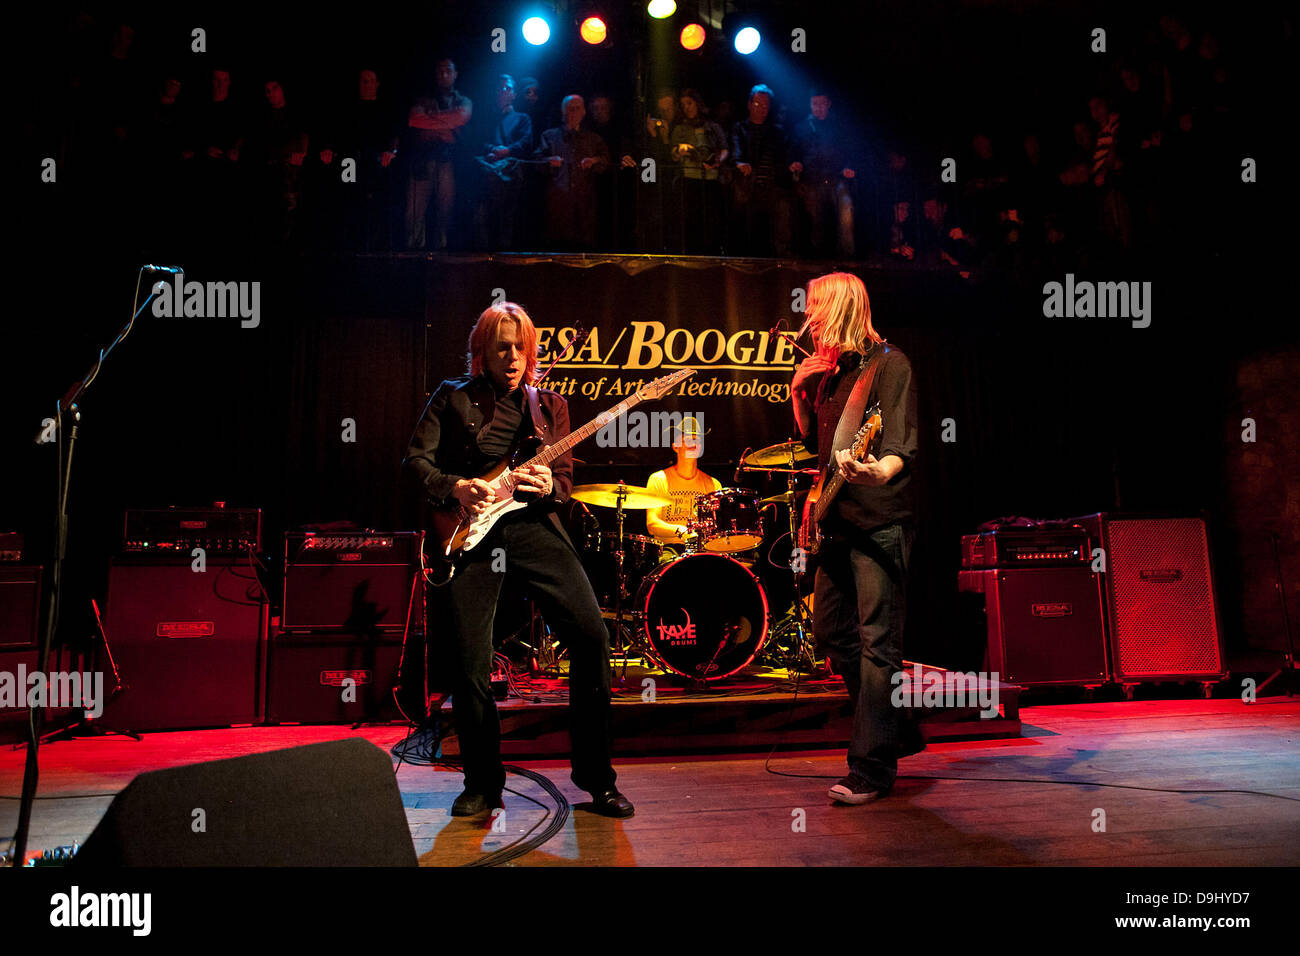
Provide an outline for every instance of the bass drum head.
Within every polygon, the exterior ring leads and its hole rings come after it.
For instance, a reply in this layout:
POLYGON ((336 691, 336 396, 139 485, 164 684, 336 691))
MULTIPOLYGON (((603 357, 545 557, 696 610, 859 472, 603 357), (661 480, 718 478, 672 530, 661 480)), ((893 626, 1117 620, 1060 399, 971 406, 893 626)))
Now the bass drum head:
POLYGON ((658 663, 666 670, 688 678, 710 681, 728 677, 751 663, 762 648, 768 633, 769 611, 766 596, 756 576, 728 555, 704 553, 687 555, 657 568, 642 583, 635 605, 642 614, 644 637, 658 663))

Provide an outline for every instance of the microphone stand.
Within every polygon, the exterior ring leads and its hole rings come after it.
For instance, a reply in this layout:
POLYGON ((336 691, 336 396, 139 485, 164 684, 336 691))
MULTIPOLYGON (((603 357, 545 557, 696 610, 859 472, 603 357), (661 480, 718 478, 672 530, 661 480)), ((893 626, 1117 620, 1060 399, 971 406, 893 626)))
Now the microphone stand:
MULTIPOLYGON (((135 321, 149 305, 157 293, 151 288, 150 293, 109 345, 102 350, 83 378, 71 386, 56 406, 55 415, 58 462, 55 534, 55 546, 51 562, 49 597, 38 659, 38 671, 43 674, 47 672, 53 637, 58 625, 62 594, 62 566, 66 551, 67 531, 67 503, 73 453, 81 415, 77 402, 97 376, 104 361, 131 331, 135 321), (67 447, 64 455, 65 434, 67 447)), ((45 707, 29 707, 29 734, 17 828, 14 839, 13 866, 22 867, 25 857, 31 817, 39 776, 38 756, 45 707)), ((141 267, 137 281, 136 300, 138 300, 140 278, 148 267, 141 267)), ((40 445, 45 431, 44 426, 35 441, 40 445)))

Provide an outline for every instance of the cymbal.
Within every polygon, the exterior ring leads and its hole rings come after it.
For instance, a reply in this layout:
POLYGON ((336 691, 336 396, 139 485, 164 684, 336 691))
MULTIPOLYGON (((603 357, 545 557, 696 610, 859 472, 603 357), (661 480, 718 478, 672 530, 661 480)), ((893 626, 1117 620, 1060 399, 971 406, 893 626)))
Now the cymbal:
POLYGON ((792 492, 788 491, 783 493, 765 498, 760 500, 759 504, 764 505, 774 503, 792 504, 794 500, 795 496, 792 492))
POLYGON ((801 441, 792 441, 755 450, 742 460, 742 465, 759 466, 777 466, 790 463, 792 451, 795 463, 812 459, 816 456, 806 449, 801 441))
POLYGON ((672 504, 670 498, 653 493, 647 487, 616 484, 590 484, 574 487, 571 493, 572 498, 585 503, 605 507, 615 508, 622 500, 622 507, 626 510, 641 510, 667 507, 672 504))

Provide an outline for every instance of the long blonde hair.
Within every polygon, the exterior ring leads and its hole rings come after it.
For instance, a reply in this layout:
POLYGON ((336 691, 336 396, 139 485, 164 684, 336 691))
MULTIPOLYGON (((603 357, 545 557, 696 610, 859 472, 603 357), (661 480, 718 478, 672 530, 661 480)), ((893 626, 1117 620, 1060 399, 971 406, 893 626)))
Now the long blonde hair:
POLYGON ((526 366, 523 378, 524 384, 533 384, 536 376, 538 363, 538 333, 529 315, 519 303, 503 302, 489 307, 482 312, 470 334, 468 364, 470 374, 476 376, 483 373, 485 352, 495 344, 499 327, 504 321, 517 324, 520 350, 526 355, 526 366))
POLYGON ((811 330, 816 351, 832 359, 844 352, 867 353, 872 346, 885 341, 874 329, 869 297, 862 281, 855 275, 843 272, 834 272, 809 281, 804 323, 800 331, 811 330))

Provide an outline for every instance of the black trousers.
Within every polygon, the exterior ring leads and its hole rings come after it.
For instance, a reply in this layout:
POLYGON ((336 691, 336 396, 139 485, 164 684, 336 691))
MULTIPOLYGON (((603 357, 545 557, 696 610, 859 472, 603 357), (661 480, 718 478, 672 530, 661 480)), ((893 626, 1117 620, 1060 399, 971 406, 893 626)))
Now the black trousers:
POLYGON ((490 683, 493 654, 493 624, 497 603, 506 577, 523 587, 535 601, 552 633, 569 649, 570 721, 572 780, 578 788, 596 793, 613 788, 616 776, 611 764, 610 674, 608 636, 594 592, 575 552, 546 517, 526 509, 503 517, 484 540, 458 563, 448 590, 453 667, 452 693, 453 715, 464 766, 466 789, 487 795, 499 794, 506 780, 500 753, 500 722, 490 683))
POLYGON ((814 631, 820 652, 830 657, 837 673, 843 677, 855 711, 848 755, 849 769, 882 790, 890 790, 896 778, 898 754, 907 737, 916 733, 916 728, 907 726, 908 715, 893 704, 894 675, 902 670, 902 640, 906 609, 906 580, 914 534, 913 528, 894 524, 848 538, 833 537, 823 545, 815 580, 814 631))

